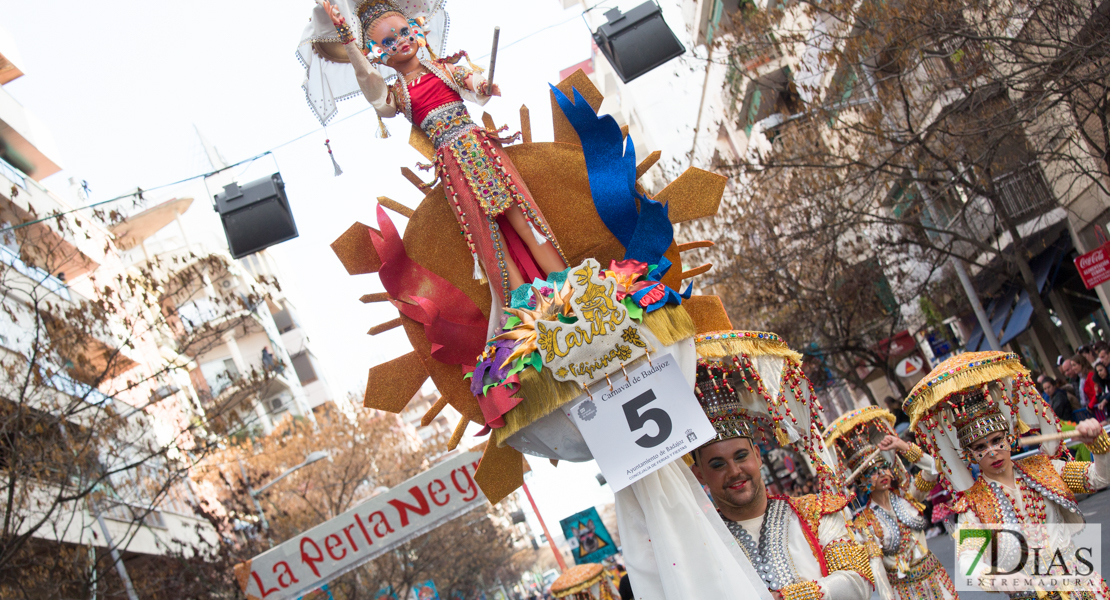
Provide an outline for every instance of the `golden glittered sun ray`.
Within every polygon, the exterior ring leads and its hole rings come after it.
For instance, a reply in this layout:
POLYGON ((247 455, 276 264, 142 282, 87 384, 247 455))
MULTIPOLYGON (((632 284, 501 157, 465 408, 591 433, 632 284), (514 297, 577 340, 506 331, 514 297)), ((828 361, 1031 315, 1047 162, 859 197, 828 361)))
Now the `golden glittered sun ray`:
MULTIPOLYGON (((530 110, 522 105, 519 111, 523 142, 505 148, 549 223, 570 264, 577 264, 590 256, 603 265, 623 257, 624 248, 608 230, 593 207, 585 161, 577 134, 551 96, 554 142, 537 142, 532 139, 530 110)), ((401 325, 414 349, 409 354, 371 368, 363 405, 399 414, 429 376, 443 395, 421 422, 429 422, 448 404, 464 415, 449 444, 453 449, 460 441, 467 422, 484 423, 482 413, 458 365, 448 365, 431 358, 431 348, 421 324, 403 315, 371 329, 375 334, 401 325)), ((491 303, 489 286, 472 278, 473 262, 441 184, 429 190, 415 210, 403 210, 409 221, 404 231, 403 244, 411 259, 449 281, 486 312, 491 303)), ((711 216, 718 210, 727 179, 723 176, 691 167, 653 197, 668 206, 673 224, 711 216)), ((494 504, 512 492, 523 482, 523 455, 511 448, 487 443, 476 479, 489 500, 494 504)), ((350 275, 375 273, 382 265, 372 244, 368 226, 357 223, 331 245, 350 275)), ((718 298, 696 295, 684 303, 700 332, 732 328, 718 298)), ((682 272, 680 252, 709 246, 709 242, 694 242, 680 246, 674 243, 664 255, 675 265, 662 282, 676 290, 684 280, 709 270, 709 264, 682 272)), ((555 86, 570 96, 576 88, 596 111, 604 97, 580 69, 555 86)), ((409 143, 430 161, 435 153, 430 140, 417 126, 410 133, 409 143)), ((567 314, 571 289, 569 284, 545 301, 553 304, 546 309, 567 314)), ((660 160, 661 152, 652 152, 636 167, 638 179, 660 160)), ((379 293, 363 296, 364 301, 398 300, 379 293)), ((398 203, 389 201, 382 204, 395 210, 398 203)), ((494 121, 483 117, 486 126, 494 121)))

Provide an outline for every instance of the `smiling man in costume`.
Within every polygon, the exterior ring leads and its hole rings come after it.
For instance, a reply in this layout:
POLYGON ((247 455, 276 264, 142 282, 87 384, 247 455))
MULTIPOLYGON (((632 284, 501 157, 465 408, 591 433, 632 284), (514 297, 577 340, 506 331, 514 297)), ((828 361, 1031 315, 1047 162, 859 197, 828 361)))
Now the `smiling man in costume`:
MULTIPOLYGON (((842 511, 848 500, 840 494, 822 493, 792 498, 769 495, 761 476, 762 460, 757 443, 774 431, 775 438, 806 451, 816 463, 825 448, 819 436, 804 435, 791 426, 788 431, 776 423, 776 411, 785 409, 787 400, 773 405, 768 401, 784 383, 795 393, 804 379, 794 367, 784 343, 778 356, 752 356, 763 350, 777 351, 772 345, 762 343, 727 357, 699 359, 696 395, 718 434, 711 442, 694 451, 692 469, 698 481, 708 488, 726 525, 775 597, 784 600, 863 600, 872 596, 873 584, 867 552, 850 535, 842 511)), ((794 413, 786 412, 783 418, 795 422, 803 404, 792 402, 794 413)), ((705 357, 702 346, 706 336, 699 336, 699 355, 705 357)))

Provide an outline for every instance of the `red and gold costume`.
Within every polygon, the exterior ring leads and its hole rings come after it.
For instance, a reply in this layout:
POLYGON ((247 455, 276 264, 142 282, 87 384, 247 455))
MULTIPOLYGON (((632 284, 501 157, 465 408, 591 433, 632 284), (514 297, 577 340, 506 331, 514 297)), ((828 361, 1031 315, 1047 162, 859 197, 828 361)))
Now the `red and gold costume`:
POLYGON ((882 599, 908 600, 920 598, 926 600, 951 600, 958 597, 952 581, 939 561, 927 547, 925 533, 928 524, 923 515, 925 507, 922 502, 938 481, 935 460, 914 443, 909 450, 898 455, 919 469, 911 484, 909 474, 893 451, 880 452, 875 444, 888 435, 893 435, 894 414, 872 405, 840 415, 826 430, 826 444, 835 449, 841 465, 841 472, 848 476, 857 475, 866 483, 875 469, 886 468, 891 472, 890 509, 883 507, 872 497, 867 506, 853 518, 851 527, 865 540, 872 558, 872 567, 878 577, 881 570, 888 586, 876 584, 882 599))
MULTIPOLYGON (((1084 524, 1083 514, 1076 502, 1075 493, 1090 493, 1110 484, 1110 439, 1104 433, 1090 445, 1094 462, 1062 461, 1063 449, 1058 440, 1042 443, 1040 454, 1013 461, 1013 487, 986 474, 973 480, 967 462, 971 458, 966 451, 973 443, 1000 432, 1007 434, 1007 443, 1013 444, 1018 434, 1037 429, 1044 434, 1059 431, 1059 421, 1034 388, 1016 354, 999 352, 981 352, 959 355, 941 364, 914 388, 903 405, 919 438, 939 457, 946 478, 958 495, 953 507, 959 528, 976 528, 981 525, 1008 525, 1028 527, 1027 535, 1044 537, 1030 542, 1048 552, 1062 551, 1066 557, 1073 548, 1072 537, 1084 524), (1036 526, 1051 526, 1038 535, 1036 526)), ((1074 600, 1109 599, 1110 591, 1096 571, 1090 586, 1069 590, 1006 591, 1012 599, 1068 598, 1074 600)), ((972 539, 957 548, 957 564, 960 574, 969 573, 968 581, 989 581, 984 577, 992 568, 989 552, 979 556, 980 541, 972 539)), ((1007 563, 996 565, 1001 572, 1013 567, 1007 563)))
MULTIPOLYGON (((504 216, 504 212, 516 206, 521 209, 538 243, 552 243, 565 262, 565 257, 526 185, 501 145, 516 138, 504 138, 474 122, 463 103, 464 96, 476 101, 488 99, 477 95, 463 86, 472 73, 469 69, 441 60, 421 60, 428 72, 408 83, 402 76, 390 85, 385 104, 400 112, 427 135, 435 148, 434 167, 472 254, 494 283, 494 290, 500 293, 502 302, 508 306, 511 292, 506 261, 513 260, 526 282, 545 278, 547 274, 538 265, 523 242, 504 216)), ((374 105, 382 114, 388 110, 374 105)))

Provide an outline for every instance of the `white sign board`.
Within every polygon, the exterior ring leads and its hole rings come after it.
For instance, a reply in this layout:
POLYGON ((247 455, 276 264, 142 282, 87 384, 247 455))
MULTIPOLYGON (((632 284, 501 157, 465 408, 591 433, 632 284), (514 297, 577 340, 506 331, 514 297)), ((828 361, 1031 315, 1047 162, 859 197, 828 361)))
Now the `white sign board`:
POLYGON ((627 369, 628 381, 622 376, 612 378, 612 389, 606 385, 567 404, 563 410, 578 428, 612 489, 617 491, 700 446, 715 435, 715 431, 702 409, 673 356, 668 354, 627 369))
POLYGON ((314 528, 235 567, 235 575, 245 595, 252 600, 277 600, 300 597, 406 541, 487 503, 474 478, 481 452, 466 452, 438 465, 314 528))

